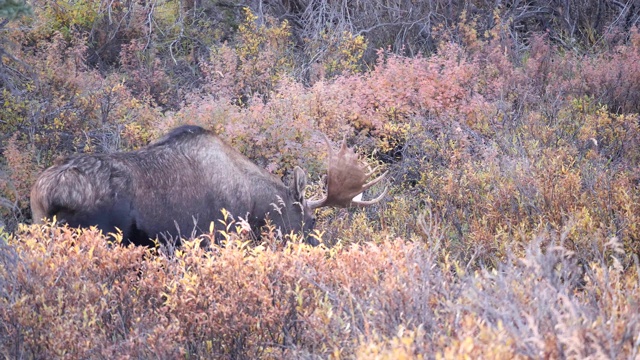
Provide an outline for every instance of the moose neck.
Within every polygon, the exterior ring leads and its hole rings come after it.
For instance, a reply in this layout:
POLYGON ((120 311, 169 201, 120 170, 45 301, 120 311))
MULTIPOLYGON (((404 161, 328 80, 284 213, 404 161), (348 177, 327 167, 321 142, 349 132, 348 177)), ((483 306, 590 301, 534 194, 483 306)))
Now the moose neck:
MULTIPOLYGON (((301 228, 295 219, 300 218, 295 211, 301 212, 299 205, 293 204, 289 189, 279 178, 252 162, 247 157, 236 151, 217 137, 207 136, 198 139, 199 145, 183 149, 186 155, 192 159, 196 159, 195 163, 202 164, 204 173, 211 169, 215 169, 215 173, 223 174, 225 192, 216 194, 216 198, 226 197, 227 201, 220 203, 219 207, 227 208, 235 218, 249 216, 247 220, 255 232, 259 232, 259 228, 264 225, 266 216, 286 234, 291 230, 301 228), (218 152, 197 151, 197 149, 210 147, 213 143, 215 148, 223 150, 218 152), (226 206, 236 204, 230 208, 226 206)), ((210 188, 219 188, 218 180, 214 180, 210 188)))
POLYGON ((289 214, 293 211, 299 211, 298 205, 294 205, 288 187, 270 173, 268 177, 253 177, 251 190, 253 203, 253 210, 251 214, 252 221, 250 221, 254 231, 265 224, 265 219, 269 218, 273 224, 280 228, 283 233, 287 233, 292 229, 289 214))

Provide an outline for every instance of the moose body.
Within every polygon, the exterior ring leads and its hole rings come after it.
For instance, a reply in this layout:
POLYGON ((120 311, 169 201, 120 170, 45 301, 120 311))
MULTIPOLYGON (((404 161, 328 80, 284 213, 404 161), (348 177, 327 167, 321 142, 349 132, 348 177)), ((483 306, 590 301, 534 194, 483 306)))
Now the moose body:
MULTIPOLYGON (((176 238, 208 231, 211 222, 218 226, 224 209, 234 216, 244 218, 256 233, 269 217, 275 226, 283 232, 302 231, 307 235, 314 224, 313 208, 330 205, 326 200, 313 202, 305 200, 306 174, 298 167, 294 168, 292 185, 286 186, 276 177, 252 162, 209 131, 196 126, 181 126, 155 142, 139 150, 121 153, 77 155, 67 158, 47 169, 39 177, 31 190, 31 208, 34 221, 41 222, 46 218, 55 218, 75 227, 96 226, 105 233, 122 231, 124 241, 140 245, 153 245, 151 238, 176 238)), ((311 243, 317 243, 314 238, 306 238, 311 243)))

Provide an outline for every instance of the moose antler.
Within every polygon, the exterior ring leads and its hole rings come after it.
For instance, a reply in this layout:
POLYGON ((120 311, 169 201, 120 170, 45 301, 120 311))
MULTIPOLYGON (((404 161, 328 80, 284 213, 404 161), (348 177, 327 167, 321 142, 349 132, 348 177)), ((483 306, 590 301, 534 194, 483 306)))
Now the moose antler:
POLYGON ((323 134, 328 148, 328 168, 326 181, 327 185, 327 192, 323 198, 319 200, 312 200, 308 202, 311 209, 327 206, 346 207, 351 205, 364 206, 369 206, 378 202, 383 199, 387 192, 387 186, 380 195, 374 199, 366 201, 354 200, 354 197, 360 194, 385 178, 388 171, 368 183, 367 179, 374 174, 378 167, 364 171, 369 167, 360 163, 357 156, 353 150, 347 147, 346 142, 346 136, 343 140, 339 151, 335 153, 327 136, 323 134))

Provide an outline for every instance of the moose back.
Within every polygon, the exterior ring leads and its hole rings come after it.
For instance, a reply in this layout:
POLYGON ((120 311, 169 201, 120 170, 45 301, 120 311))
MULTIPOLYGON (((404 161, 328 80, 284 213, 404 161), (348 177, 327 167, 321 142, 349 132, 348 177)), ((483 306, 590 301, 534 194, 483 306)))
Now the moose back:
MULTIPOLYGON (((309 201, 304 197, 307 180, 305 173, 300 167, 294 167, 292 183, 288 187, 276 177, 253 163, 212 133, 200 127, 186 125, 175 129, 162 138, 139 150, 112 154, 88 154, 71 156, 46 169, 37 179, 31 191, 31 208, 34 222, 41 223, 44 219, 53 217, 74 227, 96 226, 105 233, 122 231, 124 242, 139 245, 153 245, 152 238, 176 238, 200 233, 209 229, 210 222, 219 223, 224 208, 233 216, 245 218, 254 232, 259 233, 259 228, 265 224, 268 217, 282 233, 303 231, 306 236, 315 224, 314 209, 323 206, 371 205, 381 200, 386 193, 386 188, 380 196, 370 201, 350 202, 352 198, 384 178, 385 174, 368 183, 364 183, 372 173, 367 173, 351 149, 347 149, 344 141, 340 152, 334 153, 327 138, 329 163, 326 195, 321 200, 309 201)), ((318 241, 308 236, 306 240, 314 245, 318 241)))

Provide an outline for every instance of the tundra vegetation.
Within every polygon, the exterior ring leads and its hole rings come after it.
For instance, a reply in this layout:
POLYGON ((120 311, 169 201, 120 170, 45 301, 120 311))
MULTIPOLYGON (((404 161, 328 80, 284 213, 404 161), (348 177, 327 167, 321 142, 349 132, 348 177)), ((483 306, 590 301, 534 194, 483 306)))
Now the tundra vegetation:
POLYGON ((544 0, 503 2, 397 1, 147 1, 31 0, 27 10, 19 0, 0 3, 0 154, 0 354, 6 358, 437 358, 638 358, 640 349, 640 31, 640 8, 634 1, 544 0), (137 150, 181 124, 198 125, 213 131, 256 164, 276 176, 290 178, 296 165, 307 170, 310 195, 321 196, 326 157, 320 132, 335 140, 344 136, 372 166, 380 164, 389 170, 389 191, 384 201, 365 209, 322 208, 316 212, 318 237, 325 246, 311 247, 294 238, 284 244, 269 225, 254 243, 231 218, 214 225, 224 236, 223 244, 205 251, 198 245, 215 235, 207 232, 175 249, 111 246, 97 230, 32 224, 28 194, 38 174, 61 156, 137 150))

